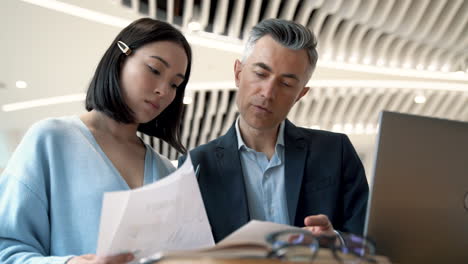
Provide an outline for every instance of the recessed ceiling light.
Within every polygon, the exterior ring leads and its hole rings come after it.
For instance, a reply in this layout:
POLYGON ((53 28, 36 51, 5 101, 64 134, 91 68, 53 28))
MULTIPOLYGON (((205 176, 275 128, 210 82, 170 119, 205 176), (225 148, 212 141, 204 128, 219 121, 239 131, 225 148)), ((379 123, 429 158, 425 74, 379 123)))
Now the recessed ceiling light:
POLYGON ((185 96, 183 100, 183 104, 191 104, 193 102, 193 98, 189 96, 185 96))
POLYGON ((355 133, 358 134, 364 134, 365 128, 363 124, 362 123, 358 123, 357 125, 356 123, 355 129, 355 133))
POLYGON ((448 72, 450 69, 450 65, 446 64, 444 64, 441 70, 444 72, 448 72))
POLYGON ((334 124, 332 127, 332 131, 337 132, 342 132, 343 128, 344 127, 340 124, 334 124))
POLYGON ((416 97, 415 95, 414 102, 418 104, 422 104, 426 102, 426 97, 422 95, 417 95, 416 97))
POLYGON ((354 55, 350 57, 349 61, 352 63, 356 63, 358 61, 358 57, 355 55, 354 55))
POLYGON ((348 123, 344 125, 344 131, 346 134, 350 134, 353 133, 354 129, 354 128, 353 124, 349 123, 348 123))
POLYGON ((16 81, 16 87, 20 89, 28 88, 26 87, 28 86, 26 82, 21 80, 17 80, 19 81, 16 81))
POLYGON ((198 31, 202 30, 202 27, 200 23, 195 21, 189 22, 187 26, 190 31, 198 31))

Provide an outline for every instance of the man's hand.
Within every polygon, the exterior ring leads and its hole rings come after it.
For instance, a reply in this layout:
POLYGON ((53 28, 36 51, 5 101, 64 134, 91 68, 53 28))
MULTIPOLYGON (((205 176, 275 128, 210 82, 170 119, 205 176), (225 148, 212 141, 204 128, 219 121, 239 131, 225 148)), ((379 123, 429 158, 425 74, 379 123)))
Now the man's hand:
POLYGON ((336 235, 333 227, 331 223, 326 215, 321 214, 319 215, 314 215, 306 217, 304 220, 305 227, 303 229, 309 230, 314 235, 320 236, 321 235, 334 236, 336 235))
POLYGON ((71 258, 68 262, 67 260, 67 264, 124 264, 129 262, 133 260, 134 259, 134 255, 130 253, 125 253, 127 254, 121 254, 113 256, 103 257, 97 256, 93 254, 78 256, 71 258))

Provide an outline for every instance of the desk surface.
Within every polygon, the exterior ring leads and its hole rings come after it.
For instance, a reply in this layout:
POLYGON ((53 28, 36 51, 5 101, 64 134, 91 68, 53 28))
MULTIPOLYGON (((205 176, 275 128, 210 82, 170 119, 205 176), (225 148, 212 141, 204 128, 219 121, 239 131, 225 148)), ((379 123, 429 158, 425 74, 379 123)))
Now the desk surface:
MULTIPOLYGON (((179 259, 165 260, 156 263, 159 264, 177 264, 175 263, 184 264, 190 264, 188 263, 195 264, 234 264, 238 263, 243 264, 265 264, 269 263, 286 264, 297 264, 301 262, 289 262, 277 260, 269 259, 207 259, 209 258, 204 259, 179 259)), ((312 262, 315 264, 336 264, 341 263, 336 260, 332 260, 316 260, 312 262)), ((390 264, 390 262, 385 258, 379 257, 378 264, 390 264)), ((311 263, 309 262, 302 262, 305 263, 311 263)))
MULTIPOLYGON (((238 264, 236 263, 245 264, 264 264, 268 263, 289 264, 296 264, 301 262, 292 262, 283 261, 276 259, 261 259, 257 258, 251 259, 224 259, 202 258, 179 258, 175 258, 167 259, 162 261, 158 261, 157 264, 175 264, 177 263, 182 264, 186 264, 190 263, 195 264, 238 264)), ((335 259, 331 254, 332 253, 320 250, 318 257, 312 262, 315 264, 336 264, 340 262, 335 259)), ((373 258, 377 261, 376 264, 391 264, 388 258, 381 256, 376 256, 373 258)), ((301 263, 311 263, 309 262, 303 262, 301 263)))

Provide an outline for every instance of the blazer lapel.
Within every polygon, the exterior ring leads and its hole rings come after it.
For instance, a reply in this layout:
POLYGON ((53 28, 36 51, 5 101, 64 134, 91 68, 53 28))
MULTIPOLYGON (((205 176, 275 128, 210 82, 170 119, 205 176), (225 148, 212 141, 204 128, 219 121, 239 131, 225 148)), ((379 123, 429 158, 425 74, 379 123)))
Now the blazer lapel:
POLYGON ((288 120, 286 120, 284 135, 285 149, 285 187, 289 216, 291 225, 295 224, 295 219, 297 206, 300 193, 306 159, 307 149, 307 145, 304 138, 296 127, 288 120))
POLYGON ((219 186, 225 194, 224 200, 226 205, 230 205, 232 208, 223 208, 222 213, 227 215, 223 219, 229 219, 230 223, 225 223, 227 227, 233 228, 231 232, 248 222, 250 217, 248 207, 243 174, 238 150, 238 146, 235 126, 233 125, 226 134, 222 137, 217 146, 215 152, 216 159, 219 171, 219 176, 222 182, 219 186))

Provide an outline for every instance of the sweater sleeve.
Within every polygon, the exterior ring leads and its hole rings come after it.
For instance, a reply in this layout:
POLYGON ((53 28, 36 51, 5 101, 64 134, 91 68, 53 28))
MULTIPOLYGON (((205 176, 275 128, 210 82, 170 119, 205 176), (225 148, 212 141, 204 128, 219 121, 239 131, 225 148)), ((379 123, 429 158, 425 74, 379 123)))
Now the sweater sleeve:
POLYGON ((0 263, 5 264, 58 264, 64 263, 72 256, 50 256, 50 220, 49 222, 47 175, 48 164, 47 154, 42 144, 48 144, 49 136, 43 137, 44 130, 37 126, 28 131, 10 160, 6 169, 0 177, 0 263))

